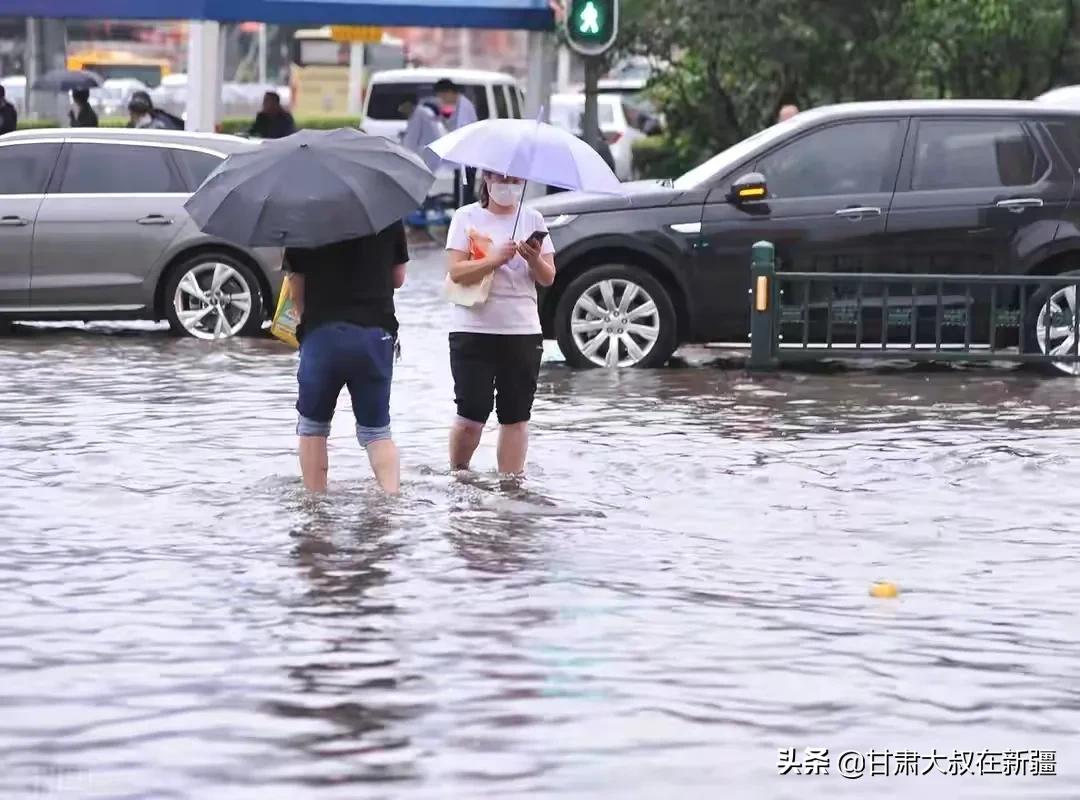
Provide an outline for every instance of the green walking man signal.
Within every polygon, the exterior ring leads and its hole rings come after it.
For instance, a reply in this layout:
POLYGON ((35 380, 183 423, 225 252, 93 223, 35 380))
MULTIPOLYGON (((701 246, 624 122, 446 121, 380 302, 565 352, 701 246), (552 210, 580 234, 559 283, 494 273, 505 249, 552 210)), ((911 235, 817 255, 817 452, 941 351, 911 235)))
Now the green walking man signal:
POLYGON ((582 9, 579 22, 579 33, 583 36, 594 36, 600 34, 599 19, 599 10, 596 6, 594 0, 588 0, 582 9))
POLYGON ((609 49, 614 42, 617 34, 619 0, 567 0, 567 8, 565 18, 566 31, 569 44, 576 50, 585 55, 599 55, 609 49))

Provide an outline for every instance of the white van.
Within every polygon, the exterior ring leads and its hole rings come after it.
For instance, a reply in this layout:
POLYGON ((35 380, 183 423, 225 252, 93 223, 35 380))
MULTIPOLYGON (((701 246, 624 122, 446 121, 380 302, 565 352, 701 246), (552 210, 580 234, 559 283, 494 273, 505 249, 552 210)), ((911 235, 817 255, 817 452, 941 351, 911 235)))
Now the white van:
MULTIPOLYGON (((434 84, 444 78, 453 81, 475 106, 479 121, 494 118, 523 118, 524 96, 514 77, 505 73, 460 69, 413 68, 380 71, 372 75, 366 93, 361 127, 367 133, 382 136, 400 142, 407 126, 407 118, 400 108, 404 102, 417 97, 421 100, 434 100, 434 84)), ((452 171, 441 170, 432 194, 452 192, 452 171)))

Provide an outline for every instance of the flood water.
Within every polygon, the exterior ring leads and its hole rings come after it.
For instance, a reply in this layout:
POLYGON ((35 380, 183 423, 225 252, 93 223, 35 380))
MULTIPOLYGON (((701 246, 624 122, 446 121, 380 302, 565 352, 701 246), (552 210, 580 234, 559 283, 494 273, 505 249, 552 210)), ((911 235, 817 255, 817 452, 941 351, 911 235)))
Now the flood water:
POLYGON ((446 430, 453 413, 439 261, 433 254, 416 264, 399 302, 403 349, 391 405, 404 463, 404 495, 388 501, 375 493, 343 399, 331 441, 331 493, 317 502, 300 491, 294 454, 295 353, 271 340, 207 343, 175 339, 145 326, 32 327, 0 341, 0 745, 0 797, 157 798, 657 798, 1075 798, 1080 796, 1080 532, 1075 503, 1080 480, 1080 383, 993 369, 869 369, 754 377, 694 350, 682 365, 659 371, 571 371, 554 359, 542 371, 528 480, 502 485, 494 475, 494 425, 465 482, 446 472, 446 430), (846 751, 1056 750, 1057 776, 839 776, 834 757, 846 751), (829 775, 778 775, 778 749, 828 748, 834 760, 829 775), (867 590, 878 579, 898 584, 898 599, 873 599, 867 590))

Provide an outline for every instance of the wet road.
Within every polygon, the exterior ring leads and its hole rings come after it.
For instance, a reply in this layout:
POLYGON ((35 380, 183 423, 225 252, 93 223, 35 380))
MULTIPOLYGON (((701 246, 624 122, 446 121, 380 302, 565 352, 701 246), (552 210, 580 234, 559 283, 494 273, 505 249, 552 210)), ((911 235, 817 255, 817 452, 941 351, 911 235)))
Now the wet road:
POLYGON ((494 436, 483 444, 474 481, 455 481, 445 471, 445 431, 453 412, 437 260, 416 265, 400 301, 404 354, 393 389, 394 425, 404 456, 405 494, 393 502, 376 496, 342 401, 331 444, 331 495, 316 503, 299 492, 293 448, 294 353, 269 340, 208 344, 117 326, 24 330, 0 346, 0 764, 0 797, 261 798, 961 798, 1074 798, 1080 795, 1080 547, 1073 494, 1080 483, 1080 384, 992 370, 862 371, 758 377, 714 366, 700 350, 684 367, 650 372, 574 372, 553 361, 542 371, 529 481, 517 488, 494 479, 494 436), (1057 750, 1057 776, 840 777, 834 759, 843 749, 931 751, 1057 750), (777 775, 778 748, 830 748, 831 775, 777 775), (881 578, 900 584, 898 600, 871 599, 867 588, 881 578))

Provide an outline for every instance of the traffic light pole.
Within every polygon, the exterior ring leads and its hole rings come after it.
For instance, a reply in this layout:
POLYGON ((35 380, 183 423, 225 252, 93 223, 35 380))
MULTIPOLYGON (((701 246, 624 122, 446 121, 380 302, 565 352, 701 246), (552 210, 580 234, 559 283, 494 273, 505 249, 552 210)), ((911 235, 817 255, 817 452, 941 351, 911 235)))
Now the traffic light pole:
POLYGON ((584 60, 585 72, 585 98, 584 113, 582 123, 585 141, 593 148, 599 150, 601 142, 598 115, 598 84, 603 60, 598 56, 586 56, 584 60))
POLYGON ((602 55, 615 44, 618 30, 619 0, 567 0, 564 21, 568 44, 583 56, 585 65, 585 104, 582 122, 582 136, 589 145, 599 152, 602 146, 598 115, 598 86, 602 65, 602 55))

